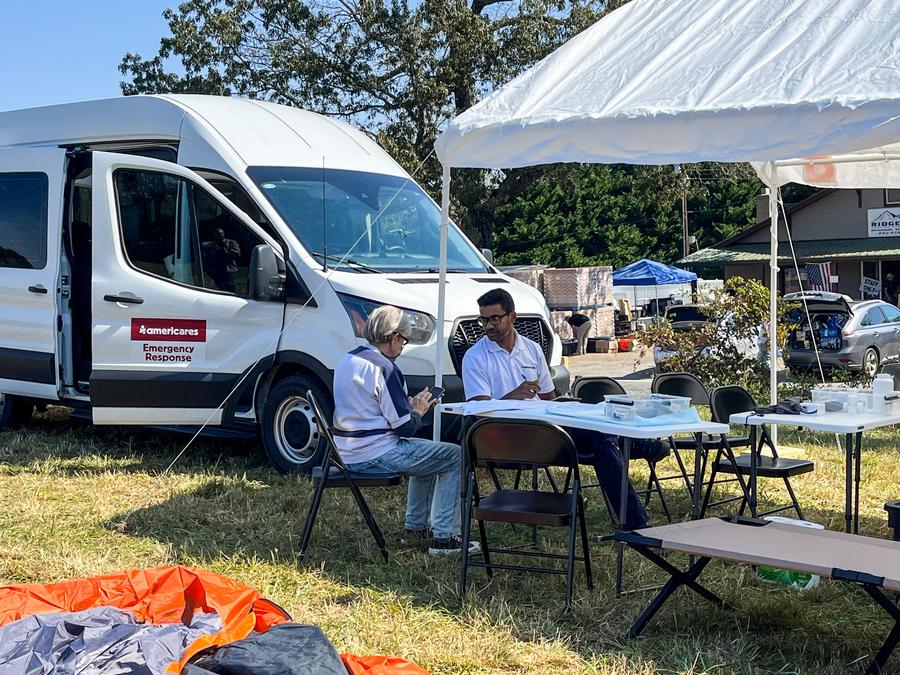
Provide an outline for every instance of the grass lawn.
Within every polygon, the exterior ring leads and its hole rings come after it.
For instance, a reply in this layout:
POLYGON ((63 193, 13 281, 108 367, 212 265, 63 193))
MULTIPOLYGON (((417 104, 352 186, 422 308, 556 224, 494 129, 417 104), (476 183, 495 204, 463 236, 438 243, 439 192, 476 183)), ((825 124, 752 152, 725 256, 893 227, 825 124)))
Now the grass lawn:
MULTIPOLYGON (((386 653, 410 659, 435 673, 793 673, 840 674, 860 671, 891 629, 886 616, 860 589, 826 581, 813 592, 790 591, 758 581, 752 568, 712 562, 701 579, 739 611, 718 611, 685 589, 678 592, 636 641, 624 641, 624 632, 649 599, 647 594, 613 598, 614 548, 608 544, 593 542, 595 591, 588 591, 577 573, 574 613, 563 617, 564 578, 497 572, 490 584, 482 570, 472 570, 468 599, 461 608, 456 598, 457 560, 429 558, 423 550, 399 547, 406 490, 399 488, 371 492, 370 502, 393 551, 389 565, 383 563, 348 493, 327 491, 307 560, 300 563, 294 553, 312 490, 305 478, 280 476, 266 466, 255 446, 205 440, 197 442, 165 476, 161 474, 189 437, 142 430, 94 427, 70 420, 62 410, 52 408, 24 429, 0 434, 0 582, 53 582, 126 568, 178 564, 205 567, 256 587, 302 622, 319 624, 339 649, 362 654, 386 653)), ((816 462, 816 471, 793 482, 808 518, 832 529, 843 529, 843 458, 830 435, 782 433, 782 442, 801 446, 816 462)), ((887 537, 884 501, 900 497, 900 454, 896 431, 870 432, 864 439, 861 528, 864 533, 887 537)), ((651 584, 661 576, 633 553, 627 556, 628 587, 651 584)), ((611 528, 600 494, 589 490, 588 518, 592 536, 611 528)), ((689 510, 685 493, 669 480, 668 499, 680 515, 689 510)), ((785 493, 770 481, 760 480, 762 501, 781 501, 785 493)), ((563 532, 541 532, 544 547, 563 547, 563 532)), ((508 543, 516 536, 505 526, 488 530, 508 543)), ((889 672, 900 672, 900 653, 889 664, 889 672)), ((661 511, 656 503, 650 506, 658 521, 661 511)), ((645 467, 634 464, 636 481, 645 467)))

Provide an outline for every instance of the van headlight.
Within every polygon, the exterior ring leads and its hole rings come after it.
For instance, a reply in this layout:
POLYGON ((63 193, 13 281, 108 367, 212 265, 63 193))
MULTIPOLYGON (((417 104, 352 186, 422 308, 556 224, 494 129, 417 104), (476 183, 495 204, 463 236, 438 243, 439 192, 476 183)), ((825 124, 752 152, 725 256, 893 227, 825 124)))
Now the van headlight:
MULTIPOLYGON (((356 337, 365 337, 365 325, 370 314, 377 308, 386 304, 337 292, 338 297, 349 316, 356 337)), ((400 307, 410 320, 411 330, 409 342, 415 344, 426 344, 434 331, 434 319, 426 313, 400 307)))

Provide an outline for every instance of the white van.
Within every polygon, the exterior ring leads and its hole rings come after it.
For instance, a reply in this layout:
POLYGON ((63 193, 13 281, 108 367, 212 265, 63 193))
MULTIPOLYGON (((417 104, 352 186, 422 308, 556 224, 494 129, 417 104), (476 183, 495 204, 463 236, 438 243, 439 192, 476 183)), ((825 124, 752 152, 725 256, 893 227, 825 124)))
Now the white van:
MULTIPOLYGON (((54 403, 89 412, 95 424, 215 426, 259 434, 271 464, 285 473, 308 467, 318 443, 305 393, 311 389, 329 403, 333 368, 344 354, 361 343, 367 313, 382 303, 404 307, 416 328, 399 362, 412 391, 433 381, 438 277, 439 209, 410 176, 365 134, 335 120, 291 107, 234 98, 165 95, 128 97, 0 113, 0 428, 29 419, 35 404, 54 403)), ((516 300, 520 332, 541 344, 560 391, 569 388, 559 340, 550 329, 548 310, 539 292, 499 273, 452 224, 448 252, 446 400, 461 399, 460 363, 465 350, 480 337, 476 298, 493 287, 506 288, 516 300)))

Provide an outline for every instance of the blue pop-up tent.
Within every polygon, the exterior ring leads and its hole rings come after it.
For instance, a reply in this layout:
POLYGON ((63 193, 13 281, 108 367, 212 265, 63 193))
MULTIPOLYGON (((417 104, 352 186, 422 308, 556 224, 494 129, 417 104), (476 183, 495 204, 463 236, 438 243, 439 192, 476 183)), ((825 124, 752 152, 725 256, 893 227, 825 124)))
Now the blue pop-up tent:
MULTIPOLYGON (((642 259, 614 271, 612 275, 613 285, 648 286, 658 287, 660 285, 687 283, 697 280, 698 274, 647 259, 642 259)), ((657 314, 659 310, 658 292, 655 304, 657 314)))
POLYGON ((614 271, 612 275, 614 285, 629 285, 634 286, 688 283, 697 279, 697 274, 647 259, 642 259, 614 271))

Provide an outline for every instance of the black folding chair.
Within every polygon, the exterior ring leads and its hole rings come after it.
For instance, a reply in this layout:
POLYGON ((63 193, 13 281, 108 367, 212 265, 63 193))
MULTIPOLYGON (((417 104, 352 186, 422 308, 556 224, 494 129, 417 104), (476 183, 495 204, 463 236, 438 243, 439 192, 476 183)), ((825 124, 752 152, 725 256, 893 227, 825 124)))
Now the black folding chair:
MULTIPOLYGON (((595 377, 580 377, 575 380, 572 389, 573 396, 586 403, 598 403, 604 400, 607 395, 623 395, 627 393, 619 382, 612 378, 603 376, 595 377)), ((640 452, 642 446, 632 443, 631 459, 643 459, 647 462, 650 472, 646 489, 639 492, 645 496, 645 507, 648 506, 654 492, 658 495, 664 512, 668 522, 672 520, 670 511, 668 507, 656 469, 657 463, 666 457, 653 457, 640 452)), ((596 484, 583 485, 581 488, 598 487, 600 483, 596 484)))
MULTIPOLYGON (((782 479, 791 500, 791 504, 768 511, 757 516, 773 514, 793 508, 802 520, 803 514, 789 479, 794 476, 814 471, 814 464, 811 460, 780 458, 766 429, 762 425, 758 444, 756 440, 756 427, 751 428, 748 444, 752 453, 757 453, 757 476, 782 479), (771 456, 762 455, 763 446, 770 448, 771 456)), ((701 510, 701 519, 710 505, 710 498, 717 473, 735 474, 740 484, 742 496, 712 503, 716 504, 741 499, 739 514, 743 514, 749 499, 749 485, 743 480, 751 475, 751 455, 747 453, 736 457, 732 451, 733 445, 729 436, 723 435, 712 467, 710 479, 701 510)), ((732 414, 753 410, 757 406, 749 392, 736 384, 715 388, 710 395, 710 403, 713 421, 728 424, 732 414)))
MULTIPOLYGON (((656 374, 651 385, 651 392, 663 394, 689 397, 693 406, 709 406, 709 395, 701 381, 691 373, 683 372, 656 374)), ((697 444, 694 436, 679 437, 670 436, 668 440, 678 466, 679 474, 663 477, 658 480, 673 480, 682 479, 690 497, 694 498, 692 477, 680 455, 680 451, 687 451, 693 455, 697 450, 697 444)), ((706 468, 708 453, 719 448, 720 440, 704 434, 702 441, 703 456, 701 458, 700 472, 701 480, 706 468)), ((736 438, 732 447, 747 445, 749 441, 742 441, 736 438)))
POLYGON ((575 561, 584 561, 588 589, 593 588, 589 549, 578 461, 574 445, 568 434, 559 427, 545 422, 485 419, 473 424, 463 440, 463 451, 467 459, 465 508, 460 583, 460 600, 465 596, 469 567, 485 567, 490 578, 494 569, 502 569, 566 575, 567 583, 565 609, 571 609, 575 561), (523 470, 533 466, 570 468, 574 475, 571 493, 530 490, 511 490, 499 489, 482 497, 474 467, 487 462, 497 462, 506 465, 520 465, 523 470), (484 523, 489 521, 569 528, 568 551, 566 555, 541 551, 503 548, 489 549, 484 523), (567 560, 566 569, 492 562, 491 555, 505 554, 567 560), (470 560, 468 549, 471 536, 471 519, 477 519, 483 560, 470 560), (583 556, 576 556, 576 530, 580 528, 583 556))
POLYGON ((307 400, 312 408, 319 435, 326 440, 326 448, 320 465, 312 470, 311 477, 316 487, 307 517, 300 543, 300 557, 304 557, 325 488, 345 488, 349 489, 362 514, 364 519, 386 562, 389 556, 384 537, 360 489, 374 487, 393 487, 402 484, 402 475, 395 473, 371 474, 361 474, 350 471, 342 460, 335 444, 331 428, 312 392, 308 391, 307 400))

